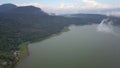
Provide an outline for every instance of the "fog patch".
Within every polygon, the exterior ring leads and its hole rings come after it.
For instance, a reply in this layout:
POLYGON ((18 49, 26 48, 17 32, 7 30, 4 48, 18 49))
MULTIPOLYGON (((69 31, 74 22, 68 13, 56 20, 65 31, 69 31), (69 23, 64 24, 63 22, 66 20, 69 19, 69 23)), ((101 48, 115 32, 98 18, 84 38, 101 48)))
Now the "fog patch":
POLYGON ((114 29, 112 24, 113 22, 111 20, 107 19, 103 19, 99 25, 98 23, 97 30, 98 32, 102 32, 107 33, 115 34, 114 29))

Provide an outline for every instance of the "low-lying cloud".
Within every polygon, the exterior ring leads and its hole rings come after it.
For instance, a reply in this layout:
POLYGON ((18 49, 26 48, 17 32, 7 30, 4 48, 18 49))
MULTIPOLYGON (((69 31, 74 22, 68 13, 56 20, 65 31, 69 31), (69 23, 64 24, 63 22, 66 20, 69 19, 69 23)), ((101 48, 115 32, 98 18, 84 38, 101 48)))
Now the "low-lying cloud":
POLYGON ((115 33, 114 30, 112 23, 114 23, 108 19, 103 19, 99 25, 97 27, 97 31, 101 32, 114 34, 115 33))

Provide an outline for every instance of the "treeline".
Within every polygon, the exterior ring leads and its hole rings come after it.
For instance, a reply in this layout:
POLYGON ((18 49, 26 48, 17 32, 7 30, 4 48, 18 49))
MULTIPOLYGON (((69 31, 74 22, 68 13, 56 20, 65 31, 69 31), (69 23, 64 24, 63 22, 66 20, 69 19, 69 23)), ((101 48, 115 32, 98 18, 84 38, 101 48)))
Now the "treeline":
MULTIPOLYGON (((20 43, 29 42, 33 42, 42 40, 48 37, 53 34, 60 32, 63 28, 70 25, 71 24, 81 25, 88 24, 95 22, 100 22, 102 18, 101 16, 101 19, 97 20, 91 18, 85 19, 79 18, 75 18, 59 16, 42 15, 33 14, 29 14, 25 13, 27 14, 15 13, 1 13, 0 16, 0 56, 4 57, 4 59, 2 58, 0 58, 0 61, 11 61, 10 58, 15 51, 19 50, 18 45, 22 44, 20 43)), ((15 61, 14 59, 13 61, 15 61)))
MULTIPOLYGON (((84 13, 81 17, 81 15, 77 15, 77 17, 73 17, 59 16, 55 16, 49 15, 45 13, 42 13, 42 10, 41 13, 37 12, 36 11, 35 7, 32 7, 32 10, 29 6, 29 10, 31 10, 29 13, 27 13, 29 11, 23 7, 19 10, 20 11, 22 11, 24 8, 25 13, 18 12, 18 10, 18 8, 9 12, 0 12, 0 67, 9 68, 15 67, 13 66, 19 61, 17 56, 17 52, 15 52, 20 50, 19 45, 25 42, 31 42, 40 41, 52 35, 53 34, 60 32, 65 28, 63 27, 67 27, 72 24, 78 25, 82 25, 96 23, 100 23, 102 19, 106 18, 106 16, 102 15, 98 15, 96 14, 92 15, 86 14, 84 17, 84 13), (34 8, 35 11, 33 11, 34 8), (12 12, 13 11, 15 12, 12 12), (26 11, 27 10, 27 12, 26 11)), ((120 21, 120 19, 115 18, 117 23, 120 21)), ((37 11, 41 11, 38 9, 37 7, 37 11)))

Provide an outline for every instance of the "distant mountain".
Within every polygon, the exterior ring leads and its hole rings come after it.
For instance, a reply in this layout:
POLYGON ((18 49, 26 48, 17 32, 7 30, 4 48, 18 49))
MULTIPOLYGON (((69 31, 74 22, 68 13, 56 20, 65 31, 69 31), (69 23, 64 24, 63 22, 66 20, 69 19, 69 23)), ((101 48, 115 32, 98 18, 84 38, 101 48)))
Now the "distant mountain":
POLYGON ((120 8, 114 8, 112 9, 104 9, 100 11, 100 14, 105 14, 109 16, 113 16, 120 17, 120 8))
POLYGON ((4 5, 0 5, 0 12, 8 11, 12 9, 17 8, 17 6, 13 4, 2 4, 4 5))
POLYGON ((120 18, 120 8, 107 8, 103 9, 97 9, 85 10, 81 10, 80 13, 82 13, 87 14, 85 13, 94 14, 101 14, 113 16, 119 16, 120 18))
POLYGON ((104 9, 101 11, 110 12, 118 12, 119 11, 120 13, 120 8, 115 8, 111 9, 104 9))
MULTIPOLYGON (((20 50, 19 45, 26 42, 33 42, 40 41, 49 37, 53 34, 58 33, 66 27, 70 26, 72 24, 79 25, 83 25, 97 23, 99 24, 104 18, 108 18, 108 17, 104 15, 92 14, 76 14, 60 16, 57 16, 53 14, 51 15, 49 15, 42 10, 42 9, 32 6, 24 6, 18 7, 12 4, 5 4, 0 6, 0 39, 0 57, 4 57, 2 58, 0 58, 0 64, 7 60, 7 62, 8 62, 12 63, 5 68, 14 68, 10 66, 14 66, 16 62, 15 58, 11 55, 13 51, 16 52, 16 50, 20 50)), ((118 24, 120 24, 120 18, 111 17, 111 19, 115 19, 115 23, 118 24)), ((4 68, 3 66, 2 68, 4 68)))
POLYGON ((18 7, 5 12, 10 13, 25 14, 34 14, 47 15, 47 13, 46 13, 39 8, 32 6, 21 6, 23 7, 18 7))
POLYGON ((98 18, 103 17, 101 18, 106 17, 105 15, 95 14, 85 14, 79 13, 77 14, 67 14, 62 16, 68 17, 72 17, 83 18, 98 18))
POLYGON ((17 7, 16 5, 12 4, 2 4, 4 5, 0 5, 0 12, 4 13, 15 14, 32 14, 45 15, 49 15, 43 11, 39 8, 32 6, 23 6, 17 7))
MULTIPOLYGON (((110 19, 113 23, 115 25, 116 25, 120 24, 119 21, 120 23, 120 17, 118 16, 111 15, 97 14, 87 14, 83 13, 80 13, 76 14, 70 14, 60 15, 68 18, 74 18, 79 19, 77 18, 84 20, 82 21, 86 21, 87 24, 96 23, 97 24, 98 23, 99 24, 101 20, 106 18, 110 19)), ((109 10, 110 10, 110 9, 109 8, 109 10)), ((117 9, 116 10, 117 12, 117 9)), ((119 10, 119 9, 118 8, 118 10, 119 10)), ((111 9, 111 11, 112 11, 112 10, 111 9)), ((104 10, 104 12, 105 12, 105 11, 104 10)))

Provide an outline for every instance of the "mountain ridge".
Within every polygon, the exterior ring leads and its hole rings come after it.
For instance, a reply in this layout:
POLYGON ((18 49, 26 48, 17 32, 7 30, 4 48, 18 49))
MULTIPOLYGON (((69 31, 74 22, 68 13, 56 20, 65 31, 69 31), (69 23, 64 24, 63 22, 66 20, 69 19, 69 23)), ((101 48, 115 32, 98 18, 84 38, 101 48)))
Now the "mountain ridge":
POLYGON ((32 14, 45 15, 49 15, 40 8, 36 7, 29 5, 31 6, 17 6, 13 4, 2 4, 4 5, 0 5, 0 12, 3 13, 8 13, 12 14, 10 13, 15 14, 24 14, 22 13, 27 14, 32 14))
MULTIPOLYGON (((61 32, 64 28, 70 26, 72 24, 78 25, 99 24, 104 18, 108 18, 108 17, 104 15, 92 14, 76 14, 72 15, 77 17, 67 17, 63 16, 49 15, 42 10, 42 9, 32 6, 22 6, 18 7, 10 8, 2 12, 0 12, 0 65, 2 65, 2 63, 6 62, 12 64, 7 64, 6 68, 13 68, 20 59, 16 61, 15 57, 10 57, 14 55, 12 54, 17 51, 21 51, 20 47, 19 49, 20 44, 27 42, 34 42, 43 40, 49 37, 54 34, 61 32)), ((116 22, 114 23, 120 24, 120 18, 111 17, 111 19, 115 19, 116 22)), ((0 68, 5 68, 3 67, 2 67, 0 66, 0 68)))
POLYGON ((17 6, 13 4, 7 3, 9 4, 4 4, 0 5, 0 12, 2 12, 7 11, 12 9, 17 8, 17 6))

